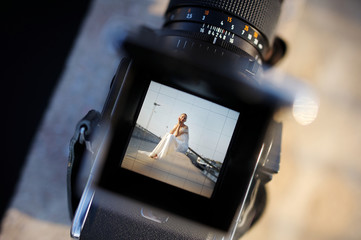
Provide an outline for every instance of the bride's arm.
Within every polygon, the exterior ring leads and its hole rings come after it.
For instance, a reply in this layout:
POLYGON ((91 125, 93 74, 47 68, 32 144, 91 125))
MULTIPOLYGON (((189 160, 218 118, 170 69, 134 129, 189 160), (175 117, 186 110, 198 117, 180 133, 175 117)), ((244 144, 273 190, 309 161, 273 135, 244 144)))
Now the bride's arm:
POLYGON ((174 134, 176 131, 176 135, 175 133, 176 136, 177 132, 179 132, 179 124, 176 124, 172 130, 171 129, 170 134, 174 134))
POLYGON ((176 137, 177 137, 185 133, 186 132, 180 132, 181 126, 180 128, 180 124, 176 124, 172 130, 171 129, 170 134, 172 134, 176 137))
POLYGON ((180 132, 181 127, 178 128, 176 132, 175 137, 178 137, 184 134, 188 134, 188 127, 186 126, 183 127, 187 130, 180 132))
POLYGON ((178 122, 170 132, 170 134, 174 134, 175 137, 179 136, 179 132, 181 124, 180 123, 180 118, 178 118, 178 122))

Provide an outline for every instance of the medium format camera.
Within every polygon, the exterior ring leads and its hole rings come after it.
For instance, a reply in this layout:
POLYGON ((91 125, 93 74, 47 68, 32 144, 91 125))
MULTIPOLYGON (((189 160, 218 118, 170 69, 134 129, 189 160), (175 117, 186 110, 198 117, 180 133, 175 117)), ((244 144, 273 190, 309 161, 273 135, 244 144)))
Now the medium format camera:
POLYGON ((285 43, 274 35, 282 4, 282 0, 171 0, 165 14, 165 22, 162 29, 156 30, 143 27, 129 35, 119 46, 127 55, 121 61, 111 84, 107 99, 101 112, 91 110, 78 124, 70 144, 70 153, 68 167, 68 199, 70 214, 73 221, 71 232, 72 238, 89 239, 238 239, 254 224, 261 215, 266 203, 265 185, 279 169, 282 124, 273 119, 274 113, 291 102, 281 90, 272 87, 263 76, 263 72, 281 59, 286 51, 285 43))

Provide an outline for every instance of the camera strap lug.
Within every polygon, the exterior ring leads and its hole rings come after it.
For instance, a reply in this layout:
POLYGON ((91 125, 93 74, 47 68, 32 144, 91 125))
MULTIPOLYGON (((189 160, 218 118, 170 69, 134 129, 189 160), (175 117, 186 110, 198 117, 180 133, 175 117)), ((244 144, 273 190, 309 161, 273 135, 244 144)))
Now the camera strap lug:
POLYGON ((94 154, 94 152, 92 148, 91 143, 89 140, 86 140, 85 135, 85 131, 87 130, 85 126, 82 126, 80 130, 79 142, 80 144, 84 144, 85 143, 86 148, 90 153, 94 154))
POLYGON ((77 196, 75 188, 76 184, 76 178, 80 169, 80 163, 84 154, 86 149, 93 154, 94 152, 90 140, 91 135, 94 131, 98 124, 101 118, 101 114, 97 111, 91 109, 78 123, 75 129, 75 131, 69 145, 69 155, 67 169, 67 188, 68 192, 67 196, 68 200, 69 213, 72 220, 75 214, 75 210, 78 205, 80 200, 80 196, 77 196))

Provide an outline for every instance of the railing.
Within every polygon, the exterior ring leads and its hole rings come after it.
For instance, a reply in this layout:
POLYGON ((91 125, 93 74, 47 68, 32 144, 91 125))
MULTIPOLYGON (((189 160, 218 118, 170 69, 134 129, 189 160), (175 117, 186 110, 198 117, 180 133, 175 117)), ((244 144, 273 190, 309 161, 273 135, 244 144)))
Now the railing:
POLYGON ((200 164, 198 164, 198 160, 196 164, 206 173, 202 172, 206 177, 207 177, 214 182, 216 182, 217 181, 220 170, 220 168, 216 166, 210 161, 209 161, 201 156, 199 154, 189 147, 188 150, 189 151, 190 151, 194 154, 204 162, 208 165, 206 166, 204 166, 200 164), (208 175, 210 174, 211 176, 208 175))
POLYGON ((207 160, 197 153, 192 149, 189 147, 188 146, 188 150, 192 152, 198 157, 202 159, 202 161, 203 161, 207 164, 211 166, 211 167, 216 169, 216 170, 220 171, 220 168, 212 163, 212 162, 207 160))

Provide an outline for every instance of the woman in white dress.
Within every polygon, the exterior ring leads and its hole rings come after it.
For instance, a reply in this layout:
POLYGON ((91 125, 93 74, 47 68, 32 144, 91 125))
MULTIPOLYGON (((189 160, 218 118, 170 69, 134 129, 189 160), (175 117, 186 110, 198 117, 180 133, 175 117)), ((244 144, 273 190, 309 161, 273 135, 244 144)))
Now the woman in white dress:
POLYGON ((171 131, 164 136, 159 143, 150 154, 149 157, 154 158, 163 158, 167 155, 171 153, 176 152, 186 153, 187 149, 188 149, 189 133, 188 126, 184 124, 186 122, 187 118, 187 114, 183 113, 178 117, 178 122, 171 131))

